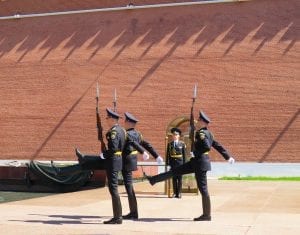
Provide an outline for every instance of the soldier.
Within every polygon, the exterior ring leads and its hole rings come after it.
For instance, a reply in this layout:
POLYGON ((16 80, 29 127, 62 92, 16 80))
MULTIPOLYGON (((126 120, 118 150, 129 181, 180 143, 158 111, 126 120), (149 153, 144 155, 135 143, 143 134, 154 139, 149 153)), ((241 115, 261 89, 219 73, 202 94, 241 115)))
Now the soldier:
MULTIPOLYGON (((179 140, 181 134, 181 130, 177 128, 172 128, 171 131, 173 139, 173 141, 169 142, 167 146, 167 150, 166 163, 168 165, 173 169, 185 163, 186 155, 186 146, 184 142, 179 140)), ((172 179, 173 187, 173 196, 171 197, 181 198, 182 186, 182 175, 174 175, 172 179)))
POLYGON ((147 177, 152 186, 153 185, 158 182, 163 181, 174 176, 192 173, 196 173, 195 174, 197 185, 202 197, 202 203, 203 213, 200 217, 194 218, 194 221, 211 221, 211 208, 210 197, 208 192, 207 183, 207 171, 211 171, 211 165, 209 157, 209 152, 212 147, 216 149, 230 164, 234 163, 234 158, 224 149, 222 145, 217 142, 208 128, 208 124, 210 123, 210 119, 206 116, 204 112, 200 111, 199 120, 200 129, 195 133, 195 148, 192 154, 193 156, 191 160, 182 165, 167 172, 156 175, 151 177, 147 177))
POLYGON ((103 154, 107 164, 106 169, 109 191, 111 195, 112 200, 113 214, 113 218, 107 221, 104 221, 104 224, 122 224, 122 208, 120 198, 118 191, 118 174, 122 169, 122 152, 125 145, 126 131, 118 124, 119 116, 117 113, 107 108, 107 115, 106 119, 109 126, 111 126, 110 130, 106 133, 107 145, 108 148, 103 154))
MULTIPOLYGON (((123 151, 123 166, 122 173, 127 194, 128 194, 128 199, 130 211, 129 214, 123 216, 123 219, 138 219, 138 213, 137 202, 133 186, 132 177, 132 171, 137 171, 137 152, 133 145, 127 142, 123 151)), ((135 129, 135 127, 138 121, 133 115, 128 112, 125 112, 124 126, 127 132, 128 137, 134 141, 138 143, 148 151, 157 161, 159 163, 163 162, 163 159, 147 141, 143 139, 143 137, 141 133, 135 129)), ((149 156, 145 151, 143 155, 144 160, 148 160, 149 156)))

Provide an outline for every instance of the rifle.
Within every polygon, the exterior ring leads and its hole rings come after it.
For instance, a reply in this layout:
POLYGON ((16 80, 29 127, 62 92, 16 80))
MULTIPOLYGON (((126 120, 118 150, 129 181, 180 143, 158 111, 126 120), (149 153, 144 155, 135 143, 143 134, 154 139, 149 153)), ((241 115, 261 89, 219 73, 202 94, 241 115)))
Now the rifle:
POLYGON ((117 110, 117 94, 116 89, 115 87, 114 93, 113 104, 114 108, 114 112, 118 111, 117 110))
POLYGON ((106 145, 103 138, 103 129, 101 121, 101 117, 100 117, 98 105, 99 105, 99 86, 97 82, 96 93, 96 121, 97 125, 98 139, 100 141, 101 145, 101 151, 103 152, 107 150, 106 145))
POLYGON ((190 117, 190 130, 189 137, 191 141, 191 152, 193 152, 194 148, 194 136, 195 130, 194 115, 193 108, 194 110, 194 105, 197 95, 197 85, 194 86, 194 91, 192 99, 192 103, 190 117))

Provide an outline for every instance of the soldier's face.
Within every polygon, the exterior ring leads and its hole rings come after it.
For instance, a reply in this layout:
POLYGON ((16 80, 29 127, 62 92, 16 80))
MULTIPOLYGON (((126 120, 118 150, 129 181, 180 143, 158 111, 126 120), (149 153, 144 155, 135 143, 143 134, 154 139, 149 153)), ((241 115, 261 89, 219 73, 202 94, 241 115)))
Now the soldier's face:
POLYGON ((113 125, 114 123, 114 119, 112 117, 108 116, 107 115, 106 120, 107 124, 109 125, 113 125))
POLYGON ((173 139, 174 140, 178 140, 180 136, 179 134, 175 133, 172 135, 173 139))
POLYGON ((125 129, 134 128, 135 128, 135 123, 130 122, 125 119, 124 121, 124 125, 125 129))
POLYGON ((125 118, 124 123, 125 130, 126 129, 130 128, 129 127, 129 123, 125 118))
POLYGON ((198 123, 199 128, 206 127, 207 125, 208 124, 201 119, 199 119, 197 125, 198 123))

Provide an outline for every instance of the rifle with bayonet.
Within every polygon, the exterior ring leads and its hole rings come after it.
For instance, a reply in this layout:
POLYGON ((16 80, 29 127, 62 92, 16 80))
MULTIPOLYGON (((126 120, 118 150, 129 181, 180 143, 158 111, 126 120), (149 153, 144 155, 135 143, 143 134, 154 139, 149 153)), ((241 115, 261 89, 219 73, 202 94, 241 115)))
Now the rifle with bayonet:
POLYGON ((107 150, 106 145, 103 138, 103 129, 101 121, 101 118, 99 112, 99 107, 98 109, 99 103, 99 86, 97 82, 96 93, 96 120, 97 124, 98 140, 100 141, 101 145, 101 149, 102 153, 107 150))
POLYGON ((193 113, 194 108, 194 104, 197 96, 197 85, 194 86, 194 91, 192 99, 192 103, 190 115, 190 131, 189 136, 191 143, 191 152, 195 151, 194 150, 195 131, 196 127, 195 129, 194 116, 194 111, 193 113))

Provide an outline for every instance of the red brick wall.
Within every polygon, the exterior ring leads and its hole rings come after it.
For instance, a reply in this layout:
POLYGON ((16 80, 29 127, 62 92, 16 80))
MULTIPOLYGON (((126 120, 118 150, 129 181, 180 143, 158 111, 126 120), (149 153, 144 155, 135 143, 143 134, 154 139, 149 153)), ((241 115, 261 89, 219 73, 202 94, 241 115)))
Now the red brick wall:
MULTIPOLYGON (((299 111, 300 91, 299 0, 255 0, 250 2, 113 12, 7 20, 0 20, 0 143, 0 159, 33 159, 74 160, 74 147, 78 145, 83 152, 98 152, 95 124, 95 82, 100 81, 101 111, 112 104, 113 90, 118 89, 118 112, 130 111, 140 119, 139 128, 147 139, 163 154, 166 126, 178 115, 189 115, 193 86, 197 82, 199 95, 194 110, 204 109, 213 121, 211 127, 216 138, 228 148, 239 161, 300 162, 300 132, 299 111)), ((124 5, 127 1, 101 1, 43 1, 31 0, 25 1, 10 0, 0 2, 0 16, 10 15, 17 11, 27 13, 82 9, 124 5)), ((214 151, 211 158, 216 161, 222 160, 214 151)), ((152 0, 145 3, 159 2, 152 0)))

